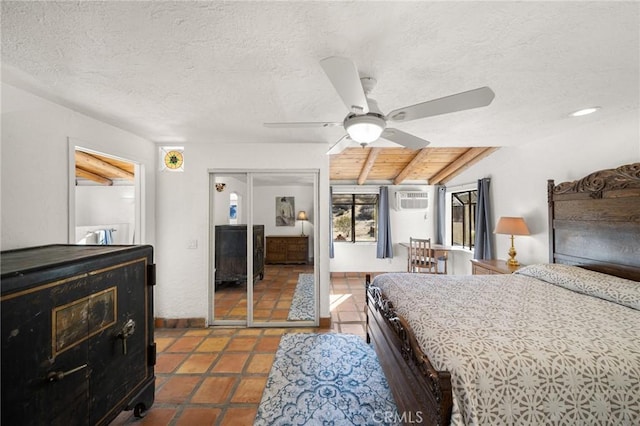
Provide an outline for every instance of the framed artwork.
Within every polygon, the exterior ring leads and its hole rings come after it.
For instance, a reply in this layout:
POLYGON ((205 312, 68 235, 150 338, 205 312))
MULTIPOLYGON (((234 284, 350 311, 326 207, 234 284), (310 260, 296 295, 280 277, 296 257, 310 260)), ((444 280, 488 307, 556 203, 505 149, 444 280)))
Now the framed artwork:
POLYGON ((295 226, 295 197, 277 196, 275 202, 275 206, 276 226, 295 226))

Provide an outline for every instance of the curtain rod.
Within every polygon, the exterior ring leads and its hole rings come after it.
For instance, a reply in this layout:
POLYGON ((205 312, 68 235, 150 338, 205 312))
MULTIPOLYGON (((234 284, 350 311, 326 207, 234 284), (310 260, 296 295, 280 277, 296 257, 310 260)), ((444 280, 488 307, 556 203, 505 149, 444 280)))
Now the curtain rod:
POLYGON ((472 187, 477 187, 477 182, 478 181, 474 182, 465 183, 449 187, 450 186, 446 186, 446 191, 450 192, 467 189, 467 188, 472 187))
POLYGON ((353 185, 331 185, 333 194, 367 194, 378 193, 381 186, 385 185, 363 185, 359 186, 353 185))

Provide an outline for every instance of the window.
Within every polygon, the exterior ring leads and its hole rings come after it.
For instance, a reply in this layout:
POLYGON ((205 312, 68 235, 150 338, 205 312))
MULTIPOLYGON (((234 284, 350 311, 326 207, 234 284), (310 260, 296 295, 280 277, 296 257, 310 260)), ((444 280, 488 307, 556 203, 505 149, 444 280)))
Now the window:
POLYGON ((377 241, 377 226, 378 194, 333 194, 332 200, 333 240, 336 242, 373 242, 377 241))
POLYGON ((229 195, 229 224, 238 224, 238 196, 236 192, 231 192, 229 195))
POLYGON ((452 245, 460 246, 471 249, 474 245, 475 235, 476 206, 477 204, 477 190, 471 190, 467 191, 457 192, 451 194, 451 237, 452 245))

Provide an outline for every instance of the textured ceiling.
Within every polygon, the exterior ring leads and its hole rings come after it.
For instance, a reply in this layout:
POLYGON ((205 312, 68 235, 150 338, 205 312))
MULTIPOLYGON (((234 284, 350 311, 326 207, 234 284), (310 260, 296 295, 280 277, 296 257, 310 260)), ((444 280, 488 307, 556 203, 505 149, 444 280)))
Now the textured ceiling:
POLYGON ((431 147, 505 146, 520 144, 639 107, 639 4, 635 2, 230 2, 48 2, 2 1, 2 79, 157 142, 316 142, 331 145, 344 133, 342 128, 296 129, 266 129, 261 123, 279 121, 341 121, 348 112, 317 62, 324 57, 336 55, 352 58, 362 75, 372 76, 379 81, 372 94, 385 114, 393 109, 484 86, 490 86, 497 96, 489 107, 423 119, 397 125, 400 129, 431 141, 431 147), (580 118, 568 118, 570 112, 594 104, 603 108, 598 114, 580 118))

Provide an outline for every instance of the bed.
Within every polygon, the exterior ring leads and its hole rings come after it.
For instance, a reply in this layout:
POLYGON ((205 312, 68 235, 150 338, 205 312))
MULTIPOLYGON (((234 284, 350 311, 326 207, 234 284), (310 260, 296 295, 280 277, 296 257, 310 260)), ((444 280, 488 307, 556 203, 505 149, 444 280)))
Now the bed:
POLYGON ((549 264, 527 266, 513 275, 445 276, 400 273, 378 275, 372 283, 367 276, 367 341, 373 344, 393 393, 401 422, 431 424, 636 424, 640 415, 640 282, 640 176, 640 162, 612 169, 598 171, 576 181, 557 184, 548 180, 549 228, 549 264))

